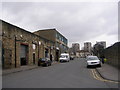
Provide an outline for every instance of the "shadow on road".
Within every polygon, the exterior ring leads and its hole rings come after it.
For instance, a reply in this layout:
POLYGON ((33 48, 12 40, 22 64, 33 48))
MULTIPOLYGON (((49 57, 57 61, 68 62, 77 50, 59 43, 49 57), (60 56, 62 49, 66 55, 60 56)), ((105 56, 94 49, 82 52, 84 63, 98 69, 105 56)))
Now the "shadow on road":
POLYGON ((88 69, 93 69, 100 68, 102 67, 95 66, 91 66, 89 67, 85 67, 88 69))

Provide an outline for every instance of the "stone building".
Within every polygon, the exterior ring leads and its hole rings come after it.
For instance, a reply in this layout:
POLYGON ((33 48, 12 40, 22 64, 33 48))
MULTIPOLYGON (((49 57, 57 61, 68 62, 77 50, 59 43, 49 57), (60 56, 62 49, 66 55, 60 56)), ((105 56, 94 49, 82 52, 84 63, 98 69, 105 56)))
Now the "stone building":
POLYGON ((50 53, 54 53, 54 48, 52 46, 56 45, 55 44, 54 42, 45 38, 41 37, 37 35, 27 31, 14 25, 8 23, 4 21, 0 20, 0 24, 1 22, 2 24, 0 28, 2 32, 0 36, 2 36, 2 39, 0 41, 2 41, 2 51, 1 49, 2 55, 1 54, 2 58, 2 67, 5 68, 11 68, 20 67, 24 65, 37 65, 38 61, 39 58, 43 58, 47 56, 49 57, 50 55, 50 53))
POLYGON ((76 51, 76 55, 74 55, 78 58, 81 57, 80 53, 80 49, 79 51, 76 51))
POLYGON ((87 51, 83 50, 80 50, 79 52, 79 56, 82 58, 86 58, 84 57, 91 55, 91 53, 87 51))
POLYGON ((56 62, 57 60, 58 62, 59 58, 60 53, 68 52, 68 48, 67 43, 68 45, 68 40, 61 34, 55 29, 48 29, 44 30, 40 30, 33 33, 49 40, 53 41, 55 44, 53 47, 55 48, 55 53, 54 54, 56 62))

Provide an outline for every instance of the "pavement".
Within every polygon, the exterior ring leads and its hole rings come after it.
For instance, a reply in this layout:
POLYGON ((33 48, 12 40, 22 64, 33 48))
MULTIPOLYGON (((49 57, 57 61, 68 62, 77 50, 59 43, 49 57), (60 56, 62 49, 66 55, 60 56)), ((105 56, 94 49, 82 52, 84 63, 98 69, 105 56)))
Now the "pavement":
POLYGON ((102 67, 98 68, 96 68, 96 69, 101 76, 103 78, 108 80, 120 82, 119 77, 120 70, 119 70, 116 68, 110 65, 106 64, 102 64, 102 67))
MULTIPOLYGON (((2 73, 0 75, 7 75, 13 73, 15 73, 23 71, 30 70, 41 67, 42 66, 32 65, 26 65, 28 66, 23 66, 16 68, 8 69, 2 70, 2 73)), ((53 61, 52 64, 53 65, 59 63, 57 61, 53 61)))

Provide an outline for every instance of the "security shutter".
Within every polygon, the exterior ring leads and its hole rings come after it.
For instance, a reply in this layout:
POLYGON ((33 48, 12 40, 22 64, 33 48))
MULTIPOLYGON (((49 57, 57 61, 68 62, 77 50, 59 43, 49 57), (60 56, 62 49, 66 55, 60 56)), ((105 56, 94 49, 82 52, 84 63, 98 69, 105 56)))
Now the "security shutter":
POLYGON ((26 53, 27 47, 25 45, 21 45, 21 56, 20 54, 21 58, 25 58, 26 57, 26 53))

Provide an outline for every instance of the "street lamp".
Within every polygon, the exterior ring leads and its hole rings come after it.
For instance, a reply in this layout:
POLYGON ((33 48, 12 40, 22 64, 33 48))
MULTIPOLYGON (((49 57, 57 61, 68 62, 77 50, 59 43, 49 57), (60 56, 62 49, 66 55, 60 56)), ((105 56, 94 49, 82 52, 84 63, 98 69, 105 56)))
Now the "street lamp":
POLYGON ((39 58, 39 46, 41 45, 41 41, 39 41, 38 44, 38 60, 39 58))
POLYGON ((16 41, 17 35, 14 35, 15 39, 15 44, 14 42, 15 48, 15 69, 17 65, 16 64, 16 41))
MULTIPOLYGON (((16 42, 19 41, 23 41, 21 40, 17 40, 18 35, 17 37, 17 35, 14 35, 14 38, 15 42, 14 41, 15 49, 15 69, 17 66, 17 61, 16 57, 17 59, 16 50, 16 45, 17 47, 16 42)), ((20 35, 21 39, 22 37, 22 35, 20 35)))

